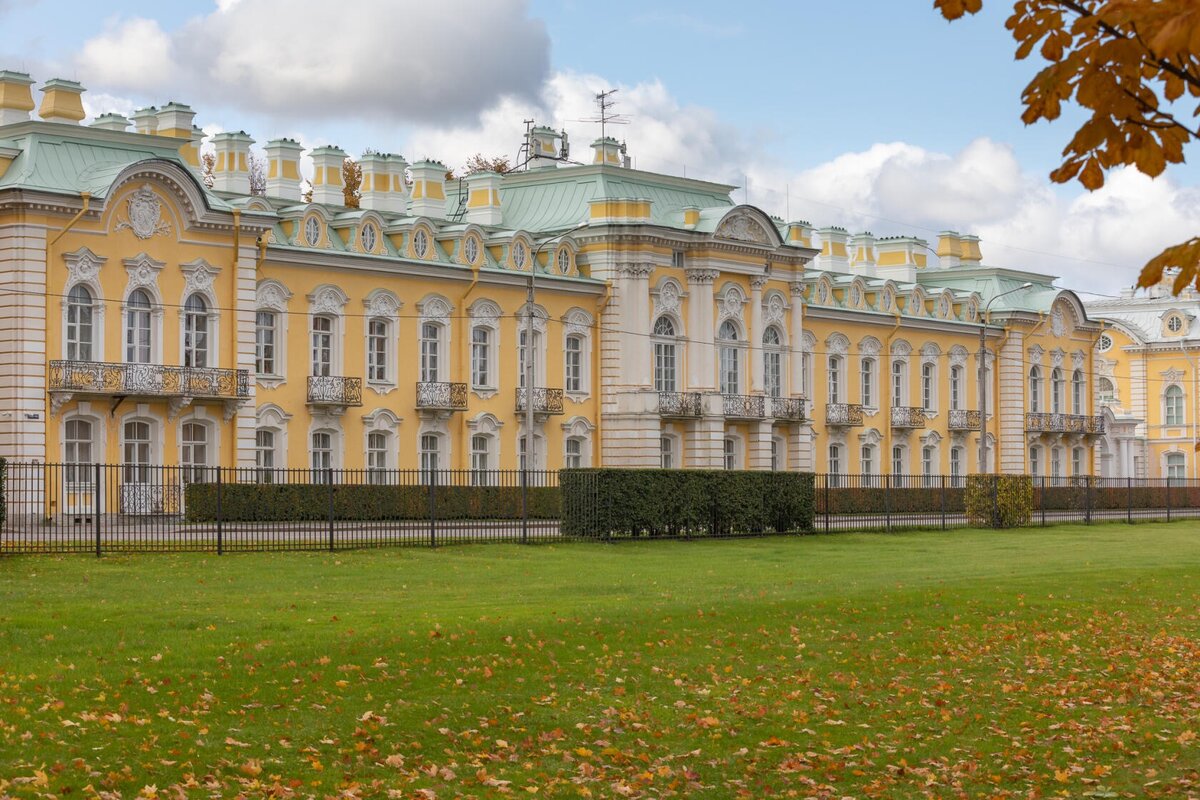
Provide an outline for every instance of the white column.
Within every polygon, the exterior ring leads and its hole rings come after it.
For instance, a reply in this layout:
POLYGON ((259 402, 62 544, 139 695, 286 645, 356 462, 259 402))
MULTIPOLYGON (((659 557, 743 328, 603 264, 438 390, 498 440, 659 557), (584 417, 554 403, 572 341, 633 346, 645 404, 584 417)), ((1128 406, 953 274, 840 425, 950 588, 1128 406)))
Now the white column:
POLYGON ((750 325, 750 378, 749 385, 751 393, 763 392, 765 386, 764 381, 763 330, 762 291, 767 279, 761 275, 751 278, 750 325))
POLYGON ((791 297, 789 338, 790 342, 790 360, 789 377, 792 396, 800 395, 803 377, 803 304, 802 300, 803 284, 799 282, 792 282, 790 286, 791 297))
POLYGON ((687 390, 712 390, 715 386, 715 367, 714 354, 715 348, 713 283, 719 273, 715 270, 693 269, 686 272, 689 288, 688 309, 687 390))
POLYGON ((650 341, 651 309, 649 297, 649 277, 653 270, 652 264, 625 264, 621 270, 624 282, 624 296, 626 303, 623 309, 623 329, 628 331, 626 342, 628 346, 626 352, 630 361, 627 365, 628 384, 650 389, 652 382, 651 345, 650 341))
MULTIPOLYGON (((769 419, 749 424, 749 437, 748 460, 747 468, 753 470, 769 470, 771 466, 771 443, 773 436, 773 424, 769 419)), ((780 464, 780 470, 787 468, 785 464, 780 464)))

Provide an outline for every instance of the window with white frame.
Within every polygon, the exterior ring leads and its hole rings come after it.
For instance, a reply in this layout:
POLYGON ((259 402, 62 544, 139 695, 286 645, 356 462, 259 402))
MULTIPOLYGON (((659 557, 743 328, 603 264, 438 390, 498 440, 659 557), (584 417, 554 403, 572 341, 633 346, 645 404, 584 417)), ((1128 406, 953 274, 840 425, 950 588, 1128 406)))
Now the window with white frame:
POLYGON ((428 383, 435 383, 441 381, 441 345, 442 325, 431 322, 425 322, 421 324, 420 347, 420 381, 428 383))
POLYGON ((1168 426, 1181 426, 1185 424, 1185 398, 1183 390, 1179 385, 1173 384, 1166 387, 1163 397, 1164 407, 1164 424, 1168 426))
POLYGON ((892 364, 892 407, 902 407, 906 405, 908 394, 908 371, 906 362, 898 359, 893 359, 892 364))
POLYGON ((477 486, 490 485, 491 481, 490 471, 494 468, 493 463, 493 437, 486 434, 476 434, 471 437, 470 449, 471 469, 471 484, 477 486))
POLYGON ((130 294, 126 302, 125 324, 126 362, 146 364, 151 363, 153 354, 152 327, 153 306, 149 295, 144 289, 138 289, 130 294))
POLYGON ((1054 483, 1059 483, 1063 476, 1063 452, 1061 447, 1052 447, 1050 453, 1050 475, 1054 483))
POLYGON ((1028 376, 1029 404, 1029 409, 1031 413, 1040 413, 1042 407, 1041 403, 1042 387, 1042 375, 1041 368, 1035 365, 1030 370, 1028 376))
POLYGON ((328 315, 317 315, 312 318, 311 343, 311 375, 324 377, 331 376, 333 368, 334 340, 334 319, 328 315))
POLYGON ((1183 483, 1186 479, 1186 458, 1185 454, 1176 452, 1177 453, 1168 453, 1165 458, 1166 474, 1169 483, 1183 483))
POLYGON ((375 383, 389 383, 392 363, 390 325, 388 320, 380 318, 370 318, 367 324, 367 374, 368 382, 375 383))
POLYGON ((64 425, 64 458, 65 466, 64 479, 67 484, 91 484, 94 470, 87 468, 93 461, 93 434, 94 428, 92 420, 76 417, 67 420, 64 425))
POLYGON ((926 411, 935 411, 937 407, 936 382, 936 365, 931 362, 924 362, 921 368, 921 378, 922 408, 926 411))
POLYGON ((659 392, 677 392, 677 369, 676 332, 675 326, 671 319, 665 316, 660 316, 656 321, 653 328, 654 342, 654 374, 655 390, 659 392))
POLYGON ((368 480, 372 484, 385 484, 389 482, 388 473, 390 468, 391 436, 387 431, 373 431, 367 434, 366 448, 368 480))
POLYGON ((1076 415, 1082 415, 1086 413, 1085 390, 1085 381, 1082 369, 1075 369, 1072 374, 1071 387, 1072 385, 1072 413, 1076 415))
POLYGON ((922 474, 927 485, 931 482, 936 470, 936 451, 934 447, 926 444, 922 449, 921 459, 922 463, 922 474))
POLYGON ((272 376, 278 374, 276 370, 276 343, 278 335, 278 318, 275 311, 256 311, 256 374, 262 376, 272 376))
POLYGON ((123 474, 125 483, 144 484, 150 482, 150 470, 152 446, 152 427, 149 422, 142 420, 128 420, 123 427, 123 474))
MULTIPOLYGON (((843 470, 842 455, 842 448, 840 444, 829 444, 828 451, 828 471, 831 476, 836 476, 842 474, 843 470)), ((836 482, 836 479, 831 478, 831 482, 836 482)))
POLYGON ((950 406, 951 410, 959 410, 963 407, 964 393, 964 370, 962 366, 958 365, 953 365, 950 370, 950 406))
POLYGON ((440 466, 440 435, 427 433, 421 435, 419 441, 419 459, 422 482, 429 483, 435 479, 440 466))
POLYGON ((782 469, 782 464, 783 442, 779 437, 772 437, 769 443, 770 447, 770 469, 773 471, 778 471, 782 469))
POLYGON ((1072 475, 1079 478, 1085 474, 1084 464, 1085 450, 1083 447, 1077 446, 1072 449, 1072 475))
POLYGON ((256 430, 255 447, 255 461, 257 481, 261 483, 274 483, 276 462, 277 436, 275 430, 260 428, 256 430))
POLYGON ((663 469, 671 469, 675 468, 675 450, 673 437, 664 435, 660 437, 660 467, 663 469))
POLYGON ((583 440, 578 437, 570 437, 565 440, 564 447, 564 467, 569 469, 580 468, 584 466, 583 454, 584 446, 583 440))
POLYGON ((732 437, 726 437, 723 441, 723 448, 724 468, 727 470, 733 470, 737 469, 737 440, 732 437))
POLYGON ((839 355, 829 355, 827 362, 828 372, 827 376, 828 402, 831 405, 842 403, 842 387, 844 370, 843 369, 843 357, 839 355))
POLYGON ((1051 413, 1058 414, 1063 413, 1064 409, 1064 392, 1065 386, 1064 377, 1062 369, 1058 367, 1054 367, 1051 371, 1050 391, 1051 393, 1051 413))
POLYGON ((330 483, 330 475, 334 462, 334 434, 329 431, 314 431, 311 436, 310 449, 311 459, 312 479, 314 483, 330 483))
POLYGON ((192 293, 185 301, 183 319, 183 362, 186 367, 204 368, 209 366, 209 311, 207 301, 198 293, 192 293))
POLYGON ((477 325, 472 328, 471 351, 471 372, 473 388, 490 388, 494 386, 492 379, 492 329, 481 325, 477 325))
POLYGON ((783 339, 779 330, 775 325, 766 328, 763 335, 763 351, 764 389, 767 396, 772 397, 782 397, 783 391, 783 339))
MULTIPOLYGON (((527 357, 529 349, 526 345, 528 332, 523 326, 518 335, 518 388, 525 388, 526 384, 527 357)), ((538 355, 541 349, 542 336, 541 332, 535 329, 533 335, 533 359, 531 364, 533 375, 532 381, 533 387, 537 388, 540 377, 538 373, 539 362, 538 355)))
POLYGON ((737 345, 738 333, 736 325, 731 320, 725 320, 718 329, 719 390, 722 394, 731 395, 740 394, 740 349, 737 345))
POLYGON ((583 350, 584 351, 583 337, 576 334, 566 336, 564 343, 564 367, 565 391, 572 393, 583 392, 584 382, 583 350))
POLYGON ((204 423, 192 421, 183 423, 181 427, 181 442, 180 463, 182 470, 182 479, 184 483, 199 483, 206 482, 209 463, 209 427, 204 423))
POLYGON ((1100 403, 1111 403, 1115 401, 1115 388, 1112 380, 1105 377, 1100 377, 1097 383, 1097 398, 1100 403))
POLYGON ((957 446, 953 446, 950 451, 950 474, 953 486, 960 486, 963 473, 964 457, 964 448, 957 446))
POLYGON ((907 470, 905 447, 895 444, 892 448, 892 474, 897 476, 904 475, 907 470))
POLYGON ((85 285, 77 284, 70 291, 67 298, 66 341, 65 354, 67 360, 80 361, 91 361, 93 356, 95 305, 95 301, 91 291, 85 285))
POLYGON ((1041 454, 1041 448, 1038 446, 1031 446, 1029 449, 1029 468, 1031 476, 1038 476, 1041 471, 1041 466, 1040 462, 1041 454))
POLYGON ((862 357, 860 365, 861 404, 866 408, 876 408, 875 390, 877 362, 874 357, 862 357))
POLYGON ((869 476, 876 473, 876 446, 870 443, 861 445, 860 454, 860 471, 862 475, 869 476))

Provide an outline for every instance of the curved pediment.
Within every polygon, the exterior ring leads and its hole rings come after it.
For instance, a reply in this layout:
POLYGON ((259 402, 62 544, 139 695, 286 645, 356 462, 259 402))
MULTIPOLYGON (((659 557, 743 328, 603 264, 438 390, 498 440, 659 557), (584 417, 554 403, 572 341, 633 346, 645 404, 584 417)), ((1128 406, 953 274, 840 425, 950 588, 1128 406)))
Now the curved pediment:
POLYGON ((717 225, 713 234, 715 238, 773 247, 782 244, 782 240, 771 219, 757 209, 749 206, 737 206, 728 212, 717 225))

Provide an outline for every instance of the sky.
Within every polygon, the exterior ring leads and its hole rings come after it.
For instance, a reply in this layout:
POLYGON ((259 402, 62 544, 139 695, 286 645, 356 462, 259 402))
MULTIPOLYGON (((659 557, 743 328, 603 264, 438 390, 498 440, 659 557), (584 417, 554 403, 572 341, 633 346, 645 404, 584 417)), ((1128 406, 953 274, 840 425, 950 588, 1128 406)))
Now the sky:
POLYGON ((637 168, 734 184, 734 198, 782 217, 884 235, 913 234, 934 242, 940 229, 981 235, 986 263, 1062 275, 1062 285, 1107 295, 1133 283, 1141 265, 1164 247, 1200 232, 1200 147, 1191 146, 1192 164, 1175 166, 1153 181, 1131 169, 1116 169, 1097 193, 1051 183, 1047 177, 1083 115, 1072 108, 1054 123, 1026 126, 1020 121, 1022 89, 1039 68, 1037 59, 1018 62, 1003 20, 1012 3, 988 1, 982 14, 949 24, 924 0, 758 0, 749 3, 606 0, 339 0, 109 0, 103 3, 56 0, 0 0, 0 67, 30 72, 37 81, 64 76, 85 84, 85 108, 93 115, 179 100, 192 106, 204 131, 245 130, 259 142, 289 135, 308 147, 334 143, 355 157, 366 148, 441 161, 456 169, 474 154, 515 156, 527 118, 569 131, 575 159, 589 160, 596 92, 617 88, 615 111, 628 121, 609 130, 624 140, 637 168))

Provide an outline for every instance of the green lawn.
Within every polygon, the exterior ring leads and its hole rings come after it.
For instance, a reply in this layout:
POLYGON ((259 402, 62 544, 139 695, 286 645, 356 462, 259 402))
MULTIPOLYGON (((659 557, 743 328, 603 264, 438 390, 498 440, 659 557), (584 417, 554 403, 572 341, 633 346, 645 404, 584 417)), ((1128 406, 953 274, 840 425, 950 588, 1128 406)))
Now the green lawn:
POLYGON ((0 797, 466 797, 1163 797, 1200 797, 1200 526, 1186 523, 1021 531, 835 535, 734 541, 468 547, 323 554, 20 557, 0 559, 0 797))

